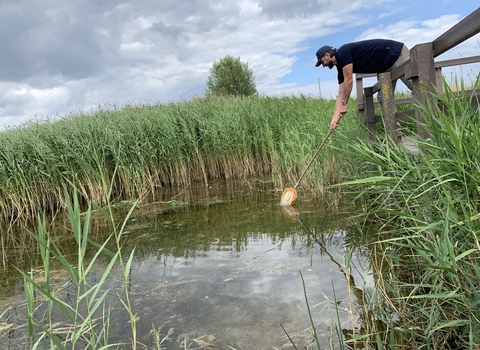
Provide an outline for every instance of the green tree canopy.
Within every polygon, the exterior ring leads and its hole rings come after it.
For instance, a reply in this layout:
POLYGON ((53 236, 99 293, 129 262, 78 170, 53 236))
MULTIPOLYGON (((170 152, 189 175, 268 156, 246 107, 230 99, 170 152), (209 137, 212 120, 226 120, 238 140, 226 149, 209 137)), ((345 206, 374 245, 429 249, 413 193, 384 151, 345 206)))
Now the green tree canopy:
POLYGON ((235 58, 229 55, 212 64, 214 65, 210 70, 210 74, 207 81, 207 85, 206 96, 250 96, 256 94, 257 91, 252 70, 248 68, 248 64, 240 61, 240 58, 235 58))

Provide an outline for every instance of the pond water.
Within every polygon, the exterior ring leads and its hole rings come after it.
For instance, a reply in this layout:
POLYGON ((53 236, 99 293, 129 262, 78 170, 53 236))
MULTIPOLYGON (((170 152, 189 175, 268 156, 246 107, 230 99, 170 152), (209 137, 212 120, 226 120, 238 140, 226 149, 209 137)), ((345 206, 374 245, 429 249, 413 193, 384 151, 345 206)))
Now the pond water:
MULTIPOLYGON (((135 248, 134 258, 129 279, 129 289, 137 322, 137 339, 145 346, 140 348, 154 348, 154 329, 159 332, 160 339, 168 336, 161 345, 163 349, 294 349, 293 343, 299 348, 313 348, 310 320, 305 298, 306 292, 311 313, 322 348, 330 347, 330 342, 339 343, 335 331, 335 324, 341 323, 341 329, 348 330, 358 325, 355 310, 356 296, 351 287, 357 292, 372 285, 366 254, 361 247, 356 247, 357 235, 352 218, 356 209, 347 201, 324 201, 319 199, 300 197, 297 203, 298 211, 285 211, 278 205, 281 193, 262 186, 245 183, 233 186, 220 182, 207 187, 191 188, 177 195, 165 194, 165 199, 176 199, 169 202, 141 204, 134 212, 129 222, 122 245, 126 256, 135 248)), ((0 272, 3 281, 0 292, 0 348, 28 348, 27 325, 20 309, 25 309, 23 279, 9 267, 0 272)), ((118 301, 111 315, 110 339, 114 342, 129 342, 131 335, 129 319, 118 301)), ((17 254, 9 260, 25 268, 41 269, 36 258, 28 253, 17 254)), ((105 237, 107 224, 99 220, 92 225, 92 238, 98 241, 105 237)), ((67 281, 66 274, 53 263, 52 276, 61 285, 67 281)), ((120 289, 120 271, 113 271, 109 285, 112 290, 120 289)), ((99 260, 91 278, 94 283, 107 264, 99 260)), ((58 240, 68 254, 70 239, 58 234, 58 240)))

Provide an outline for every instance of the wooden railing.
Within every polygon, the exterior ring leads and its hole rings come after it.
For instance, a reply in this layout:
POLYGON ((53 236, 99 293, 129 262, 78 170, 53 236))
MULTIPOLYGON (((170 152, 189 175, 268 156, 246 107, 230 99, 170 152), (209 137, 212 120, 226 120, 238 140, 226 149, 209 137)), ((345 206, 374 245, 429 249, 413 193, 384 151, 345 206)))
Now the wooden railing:
MULTIPOLYGON (((371 138, 375 138, 376 123, 383 120, 387 137, 392 142, 398 145, 399 139, 397 120, 415 120, 420 123, 424 121, 420 112, 417 108, 397 112, 396 106, 417 101, 421 103, 437 103, 437 101, 427 101, 429 97, 425 88, 436 88, 442 91, 442 68, 480 62, 480 55, 469 57, 435 62, 434 58, 454 47, 480 32, 480 7, 432 42, 419 44, 410 49, 410 60, 394 70, 379 74, 356 74, 356 83, 358 110, 358 114, 361 122, 365 123, 371 138), (413 82, 413 98, 407 98, 395 99, 393 88, 396 80, 403 76, 413 82), (376 76, 378 80, 372 87, 363 87, 363 79, 376 76), (382 106, 373 100, 374 93, 382 93, 382 106), (382 108, 382 116, 375 115, 375 110, 378 106, 382 108)), ((472 93, 478 97, 474 101, 478 109, 478 98, 480 94, 480 89, 465 91, 470 97, 472 93)), ((429 137, 421 132, 419 136, 424 138, 429 137)))

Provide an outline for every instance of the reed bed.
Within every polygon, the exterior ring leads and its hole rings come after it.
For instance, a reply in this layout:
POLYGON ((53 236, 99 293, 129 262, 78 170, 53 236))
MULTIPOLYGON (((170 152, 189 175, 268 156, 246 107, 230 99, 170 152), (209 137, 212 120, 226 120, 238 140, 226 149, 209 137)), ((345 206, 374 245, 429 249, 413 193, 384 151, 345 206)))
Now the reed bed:
MULTIPOLYGON (((281 191, 285 185, 294 183, 327 132, 335 102, 302 96, 297 97, 267 97, 212 99, 197 98, 187 101, 164 104, 126 106, 122 108, 105 108, 88 114, 82 113, 67 116, 55 121, 30 123, 0 133, 0 214, 4 222, 12 222, 19 219, 34 219, 38 213, 46 212, 53 213, 66 208, 64 190, 71 194, 74 187, 78 188, 84 202, 92 201, 101 206, 107 203, 105 189, 101 179, 111 179, 107 186, 112 188, 112 199, 136 199, 148 194, 154 194, 163 187, 185 186, 194 181, 208 182, 214 179, 228 179, 254 177, 270 178, 281 191)), ((325 151, 318 156, 317 169, 312 169, 302 184, 306 190, 314 191, 342 179, 342 175, 353 171, 352 160, 334 155, 331 147, 325 147, 325 151)), ((350 116, 351 120, 339 128, 341 136, 330 138, 330 144, 340 147, 342 142, 359 134, 359 126, 354 117, 350 116)))
POLYGON ((468 97, 462 86, 454 90, 444 83, 444 94, 433 90, 428 93, 437 104, 419 105, 426 122, 416 126, 428 132, 429 138, 418 142, 420 153, 419 157, 413 157, 403 149, 384 144, 380 148, 360 141, 352 145, 358 157, 363 158, 365 176, 343 185, 357 187, 359 196, 366 202, 365 208, 366 224, 360 228, 365 234, 365 242, 371 253, 371 262, 376 282, 376 288, 366 292, 366 303, 359 306, 361 317, 361 329, 347 341, 358 348, 421 349, 480 349, 480 296, 478 285, 480 278, 480 196, 480 112, 475 97, 468 97), (371 222, 379 233, 372 235, 371 222))

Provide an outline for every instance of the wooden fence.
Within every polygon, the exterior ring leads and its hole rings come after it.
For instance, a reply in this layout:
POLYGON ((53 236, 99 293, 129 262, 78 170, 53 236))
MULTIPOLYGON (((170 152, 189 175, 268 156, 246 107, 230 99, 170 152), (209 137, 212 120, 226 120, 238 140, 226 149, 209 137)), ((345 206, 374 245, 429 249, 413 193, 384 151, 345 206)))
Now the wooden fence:
MULTIPOLYGON (((442 92, 442 68, 480 62, 480 55, 469 57, 435 62, 434 59, 441 54, 451 49, 480 32, 480 7, 443 34, 431 42, 419 44, 410 49, 410 59, 401 66, 392 71, 379 74, 356 74, 356 85, 359 120, 366 125, 371 138, 375 138, 376 123, 382 121, 382 116, 375 115, 375 108, 381 107, 387 138, 396 145, 401 141, 396 121, 415 120, 420 123, 424 121, 418 108, 398 112, 396 106, 404 104, 410 104, 416 101, 426 104, 429 97, 424 87, 435 87, 442 92), (393 82, 404 75, 406 79, 411 79, 413 84, 413 98, 407 98, 395 99, 393 82), (376 76, 378 80, 372 87, 363 87, 363 79, 376 76), (382 92, 382 105, 372 99, 376 92, 382 92)), ((474 93, 477 97, 474 102, 478 109, 478 98, 480 94, 480 89, 465 92, 470 96, 474 93)), ((424 138, 429 137, 420 132, 420 137, 424 138)), ((430 103, 438 103, 438 101, 430 101, 430 103)))

